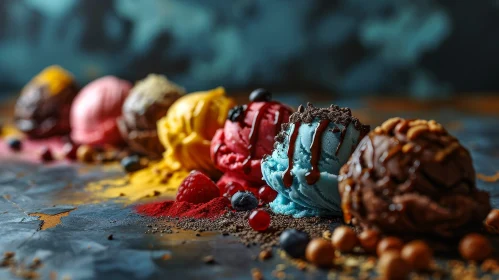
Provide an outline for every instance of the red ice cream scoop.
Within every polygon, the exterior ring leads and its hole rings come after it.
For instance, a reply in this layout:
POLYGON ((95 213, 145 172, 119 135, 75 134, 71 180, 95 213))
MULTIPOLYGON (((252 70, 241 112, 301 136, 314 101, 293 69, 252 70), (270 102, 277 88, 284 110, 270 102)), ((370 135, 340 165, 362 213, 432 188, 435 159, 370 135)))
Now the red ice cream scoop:
POLYGON ((82 89, 75 99, 71 109, 71 116, 70 120, 72 131, 71 137, 76 143, 92 145, 102 145, 106 144, 115 145, 119 145, 125 143, 118 129, 117 118, 121 116, 122 106, 132 86, 130 82, 111 76, 107 76, 98 79, 90 83, 82 89))
POLYGON ((237 106, 231 110, 223 128, 218 130, 212 140, 210 152, 213 161, 218 169, 225 173, 217 183, 217 184, 223 194, 226 184, 232 182, 236 182, 248 189, 258 191, 258 188, 266 183, 262 180, 261 163, 261 159, 267 154, 271 153, 275 141, 274 139, 280 130, 282 124, 289 121, 289 116, 294 112, 291 108, 281 103, 271 100, 269 91, 258 89, 253 92, 250 97, 251 102, 247 105, 237 106))

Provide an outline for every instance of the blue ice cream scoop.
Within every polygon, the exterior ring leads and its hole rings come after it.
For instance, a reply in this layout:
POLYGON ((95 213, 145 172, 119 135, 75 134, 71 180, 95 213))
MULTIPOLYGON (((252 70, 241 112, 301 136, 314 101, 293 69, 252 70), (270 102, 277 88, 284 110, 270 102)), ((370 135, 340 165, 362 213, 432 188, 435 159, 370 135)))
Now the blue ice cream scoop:
POLYGON ((340 196, 338 190, 338 176, 340 168, 347 162, 352 152, 360 141, 369 131, 369 126, 362 125, 358 119, 352 116, 350 109, 332 105, 327 108, 317 108, 309 103, 306 107, 300 106, 296 112, 290 116, 290 123, 283 126, 282 130, 276 138, 276 142, 272 154, 263 159, 261 167, 264 179, 271 188, 278 192, 278 196, 270 205, 271 209, 276 213, 291 215, 297 218, 311 216, 338 216, 342 214, 340 196))

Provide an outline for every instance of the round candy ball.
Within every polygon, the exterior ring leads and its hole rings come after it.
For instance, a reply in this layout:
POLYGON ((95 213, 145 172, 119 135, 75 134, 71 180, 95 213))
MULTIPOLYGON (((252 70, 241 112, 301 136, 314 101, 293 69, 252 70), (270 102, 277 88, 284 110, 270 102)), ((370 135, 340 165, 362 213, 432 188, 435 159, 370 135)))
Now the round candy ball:
POLYGON ((306 249, 306 259, 310 262, 320 267, 328 267, 332 265, 335 257, 335 253, 334 246, 328 241, 322 238, 316 238, 311 241, 308 245, 306 249))

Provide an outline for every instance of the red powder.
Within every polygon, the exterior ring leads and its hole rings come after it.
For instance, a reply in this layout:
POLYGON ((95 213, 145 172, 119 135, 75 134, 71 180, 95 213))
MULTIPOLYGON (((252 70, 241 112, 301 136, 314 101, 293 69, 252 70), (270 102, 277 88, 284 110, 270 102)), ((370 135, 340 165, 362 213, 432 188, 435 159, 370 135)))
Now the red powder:
POLYGON ((140 214, 157 217, 162 216, 188 218, 195 218, 199 219, 204 218, 208 218, 212 219, 221 216, 227 211, 227 207, 230 203, 228 199, 224 197, 218 197, 208 202, 199 204, 195 204, 187 202, 170 201, 158 202, 140 205, 136 207, 136 211, 140 214))

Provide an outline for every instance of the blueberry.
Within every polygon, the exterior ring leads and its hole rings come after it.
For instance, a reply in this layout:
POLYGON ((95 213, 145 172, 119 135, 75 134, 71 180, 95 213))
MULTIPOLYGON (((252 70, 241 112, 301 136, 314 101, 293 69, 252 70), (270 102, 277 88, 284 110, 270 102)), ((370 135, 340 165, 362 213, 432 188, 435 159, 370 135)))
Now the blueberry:
POLYGON ((289 255, 294 258, 300 258, 305 255, 305 251, 307 246, 310 241, 310 238, 307 233, 294 229, 286 229, 280 236, 279 243, 280 241, 280 247, 289 255))
POLYGON ((123 158, 121 161, 121 164, 122 166, 126 172, 134 172, 139 170, 143 168, 142 163, 141 165, 139 156, 135 155, 134 155, 123 158))
POLYGON ((237 211, 243 211, 252 210, 258 207, 258 200, 252 192, 246 191, 245 192, 239 191, 234 194, 231 199, 231 204, 233 208, 237 211))
POLYGON ((7 143, 10 149, 14 151, 18 151, 21 150, 22 146, 22 142, 19 139, 15 138, 9 138, 7 141, 7 143))
POLYGON ((261 88, 255 90, 250 94, 249 99, 252 102, 267 102, 272 100, 272 95, 268 90, 261 88))
POLYGON ((236 106, 230 109, 228 115, 228 119, 232 122, 238 122, 243 120, 244 118, 245 106, 238 105, 240 106, 236 106))

